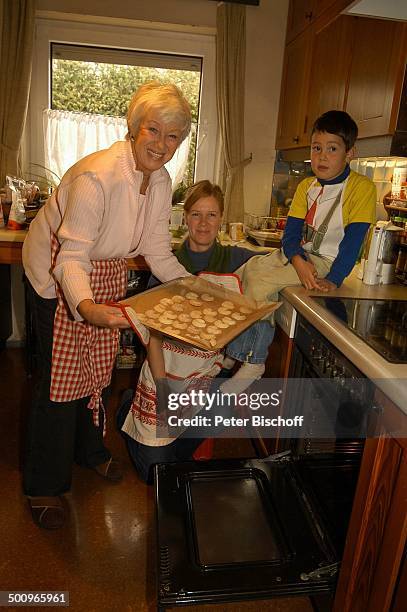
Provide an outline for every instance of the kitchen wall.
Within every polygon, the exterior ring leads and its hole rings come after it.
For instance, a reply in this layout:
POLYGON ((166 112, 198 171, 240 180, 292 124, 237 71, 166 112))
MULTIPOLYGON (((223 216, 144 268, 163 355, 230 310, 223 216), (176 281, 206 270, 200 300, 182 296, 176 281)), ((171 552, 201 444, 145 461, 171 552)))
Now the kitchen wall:
MULTIPOLYGON (((245 107, 245 156, 252 154, 252 162, 245 168, 245 211, 261 215, 268 214, 270 204, 275 153, 274 147, 276 132, 281 77, 283 60, 286 22, 288 10, 288 0, 262 0, 259 7, 246 6, 247 44, 245 107)), ((216 16, 217 2, 210 0, 133 0, 126 2, 118 2, 114 0, 89 0, 85 3, 81 0, 37 0, 37 10, 126 19, 160 22, 173 29, 178 29, 183 26, 216 29, 216 16)))

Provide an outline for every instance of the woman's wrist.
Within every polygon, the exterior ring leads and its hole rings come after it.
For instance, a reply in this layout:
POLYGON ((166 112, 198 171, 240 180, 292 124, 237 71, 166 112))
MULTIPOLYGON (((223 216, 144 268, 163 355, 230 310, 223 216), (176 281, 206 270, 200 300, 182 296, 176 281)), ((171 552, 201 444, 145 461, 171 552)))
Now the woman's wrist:
POLYGON ((94 301, 90 299, 85 299, 80 302, 77 307, 77 310, 81 317, 86 320, 89 320, 90 315, 92 310, 95 305, 94 301))

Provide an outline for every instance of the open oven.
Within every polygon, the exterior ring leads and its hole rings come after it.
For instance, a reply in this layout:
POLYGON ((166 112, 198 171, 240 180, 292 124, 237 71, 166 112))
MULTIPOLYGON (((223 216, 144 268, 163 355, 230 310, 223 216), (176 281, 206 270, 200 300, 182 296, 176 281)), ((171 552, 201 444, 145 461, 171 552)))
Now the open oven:
MULTIPOLYGON (((280 440, 279 453, 263 457, 158 465, 155 469, 155 487, 157 510, 158 564, 158 595, 159 609, 181 605, 286 597, 334 593, 355 491, 364 442, 361 436, 317 439, 310 431, 310 438, 280 440)), ((290 377, 309 378, 308 389, 321 377, 333 378, 339 405, 337 419, 350 418, 350 431, 355 431, 365 419, 370 402, 369 385, 357 385, 357 394, 345 392, 344 379, 364 377, 304 319, 298 318, 290 377), (347 414, 341 414, 342 404, 347 414)), ((330 596, 323 596, 325 609, 329 609, 330 596)), ((266 449, 271 440, 263 440, 261 446, 266 449)), ((322 402, 315 410, 326 409, 326 403, 322 402)))

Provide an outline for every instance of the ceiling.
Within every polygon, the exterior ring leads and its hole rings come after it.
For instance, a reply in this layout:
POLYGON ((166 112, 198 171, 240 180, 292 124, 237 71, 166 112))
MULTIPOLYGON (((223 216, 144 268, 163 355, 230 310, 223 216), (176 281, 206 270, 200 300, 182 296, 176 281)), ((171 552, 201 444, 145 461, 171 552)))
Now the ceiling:
POLYGON ((351 5, 344 13, 354 15, 360 15, 381 18, 386 18, 394 20, 398 20, 407 21, 407 0, 359 0, 351 5))

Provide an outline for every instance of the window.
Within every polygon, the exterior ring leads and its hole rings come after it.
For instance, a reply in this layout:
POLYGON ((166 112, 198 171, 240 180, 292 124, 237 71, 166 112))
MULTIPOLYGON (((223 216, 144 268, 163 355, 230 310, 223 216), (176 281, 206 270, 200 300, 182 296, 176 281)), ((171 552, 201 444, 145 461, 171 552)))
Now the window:
POLYGON ((123 139, 127 131, 125 117, 130 99, 139 85, 152 80, 174 83, 181 89, 191 105, 193 120, 190 136, 183 142, 171 161, 166 166, 172 179, 174 190, 181 182, 189 186, 194 180, 196 140, 199 111, 199 100, 202 59, 185 56, 75 45, 51 43, 51 109, 44 111, 45 153, 45 166, 60 177, 77 160, 92 152, 109 146, 116 140, 123 139))
MULTIPOLYGON (((111 99, 105 83, 99 89, 104 95, 95 100, 81 87, 86 104, 75 108, 73 97, 65 96, 65 102, 58 91, 58 81, 67 65, 85 66, 102 80, 110 70, 116 70, 124 80, 126 74, 144 71, 148 75, 159 74, 162 81, 170 75, 178 85, 180 76, 187 72, 195 77, 196 119, 191 151, 189 162, 189 178, 195 172, 195 181, 204 178, 214 179, 214 170, 217 129, 215 91, 215 34, 200 34, 163 31, 162 25, 156 29, 151 25, 152 29, 132 27, 127 25, 106 23, 95 28, 93 24, 85 22, 71 22, 38 17, 37 22, 36 43, 29 114, 30 134, 26 156, 32 164, 48 167, 50 160, 45 151, 55 151, 55 140, 50 146, 44 147, 44 135, 51 113, 63 112, 65 121, 72 120, 72 113, 89 113, 88 119, 101 113, 110 130, 120 129, 120 120, 106 109, 106 101, 111 105, 111 99)), ((120 99, 120 115, 125 105, 124 92, 120 99)), ((67 151, 73 149, 70 145, 59 149, 67 151)), ((68 167, 74 163, 74 159, 68 163, 68 167)), ((117 140, 116 131, 112 140, 117 140)), ((81 152, 78 158, 86 154, 81 152)))

